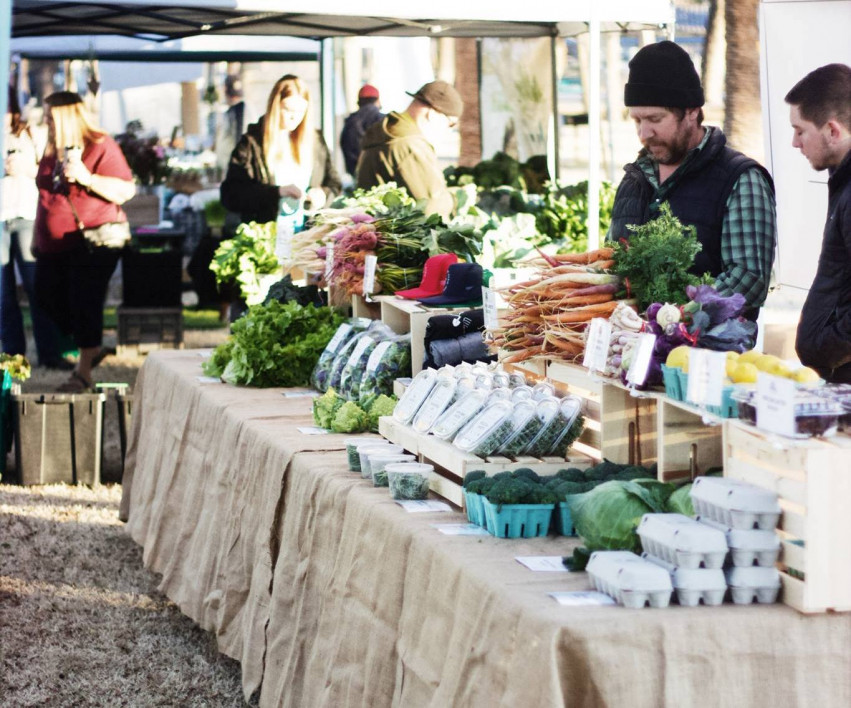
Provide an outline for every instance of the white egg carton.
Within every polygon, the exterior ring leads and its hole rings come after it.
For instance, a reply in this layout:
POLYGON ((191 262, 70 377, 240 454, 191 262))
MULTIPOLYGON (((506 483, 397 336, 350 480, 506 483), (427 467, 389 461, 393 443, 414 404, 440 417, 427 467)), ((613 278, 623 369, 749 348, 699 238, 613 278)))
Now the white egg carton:
POLYGON ((641 557, 665 569, 670 575, 679 605, 690 607, 697 606, 701 600, 708 606, 717 606, 723 603, 727 588, 727 584, 723 570, 719 568, 687 568, 677 567, 659 558, 652 556, 645 552, 641 557))
POLYGON ((735 604, 751 604, 755 599, 762 604, 776 603, 781 583, 779 573, 776 568, 752 566, 753 567, 729 567, 725 572, 727 583, 730 589, 732 599, 735 604))
POLYGON ((664 608, 669 605, 673 589, 669 573, 664 569, 648 561, 633 553, 625 551, 597 551, 592 553, 587 566, 587 571, 597 591, 607 594, 623 606, 634 609, 642 608, 649 602, 650 606, 656 608, 664 608))
POLYGON ((763 530, 772 530, 777 526, 781 512, 776 493, 756 486, 728 478, 708 477, 701 476, 694 481, 690 494, 696 514, 735 529, 753 529, 755 526, 763 530))
POLYGON ((692 569, 703 567, 709 569, 719 569, 723 567, 728 549, 724 533, 700 523, 685 515, 673 513, 657 514, 649 513, 644 515, 636 531, 641 539, 643 550, 679 568, 692 569))
POLYGON ((728 559, 731 565, 737 567, 749 567, 755 564, 760 567, 773 567, 776 563, 780 554, 781 543, 779 538, 774 531, 758 529, 734 529, 707 518, 698 516, 697 521, 712 528, 719 530, 725 534, 729 551, 728 559))

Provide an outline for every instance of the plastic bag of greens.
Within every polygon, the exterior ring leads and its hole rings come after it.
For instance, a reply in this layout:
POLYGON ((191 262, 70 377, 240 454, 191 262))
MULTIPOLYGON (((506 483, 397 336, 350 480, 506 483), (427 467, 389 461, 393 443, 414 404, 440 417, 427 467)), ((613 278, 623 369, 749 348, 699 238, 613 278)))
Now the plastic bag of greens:
POLYGON ((350 354, 340 374, 339 393, 348 400, 358 402, 360 382, 370 355, 380 341, 382 342, 394 336, 393 330, 379 322, 377 326, 371 326, 360 339, 350 354))
POLYGON ((327 391, 329 379, 335 358, 350 340, 357 334, 367 329, 372 320, 365 318, 353 318, 339 326, 335 334, 323 351, 311 375, 311 386, 321 392, 327 391))
POLYGON ((367 411, 375 401, 381 394, 389 396, 393 394, 393 383, 395 379, 411 376, 411 334, 405 334, 378 343, 368 358, 359 387, 359 405, 367 411))

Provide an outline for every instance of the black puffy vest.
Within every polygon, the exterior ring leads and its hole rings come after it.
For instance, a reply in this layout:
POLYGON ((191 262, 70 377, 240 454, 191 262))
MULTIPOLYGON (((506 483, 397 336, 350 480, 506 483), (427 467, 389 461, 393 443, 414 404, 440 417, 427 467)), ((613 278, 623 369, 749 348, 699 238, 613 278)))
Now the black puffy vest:
MULTIPOLYGON (((721 236, 726 203, 738 178, 745 170, 755 167, 762 171, 773 189, 773 183, 767 171, 754 160, 728 147, 723 133, 717 129, 712 129, 708 142, 689 165, 685 173, 677 176, 677 182, 665 198, 677 218, 686 225, 695 225, 702 248, 689 271, 697 276, 707 272, 714 277, 723 271, 721 255, 721 236)), ((641 225, 652 219, 650 207, 654 197, 654 189, 638 166, 632 163, 625 166, 625 175, 617 190, 609 233, 612 240, 628 239, 631 233, 626 227, 627 224, 641 225)))

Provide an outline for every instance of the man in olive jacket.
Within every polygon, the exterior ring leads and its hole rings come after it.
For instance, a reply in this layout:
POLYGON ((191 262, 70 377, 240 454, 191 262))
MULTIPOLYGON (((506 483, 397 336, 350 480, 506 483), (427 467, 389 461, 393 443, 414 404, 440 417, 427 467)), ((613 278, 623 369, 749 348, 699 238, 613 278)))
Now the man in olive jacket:
POLYGON ((815 170, 828 170, 828 210, 817 271, 801 313, 797 331, 796 349, 802 363, 816 369, 828 382, 851 383, 851 67, 843 64, 830 64, 812 71, 794 86, 784 98, 790 105, 790 117, 793 130, 792 146, 799 149, 815 170))
POLYGON ((389 182, 405 187, 415 200, 426 200, 426 212, 439 214, 447 219, 454 206, 454 200, 446 185, 444 176, 439 167, 434 145, 441 133, 455 125, 463 110, 463 102, 453 86, 444 81, 435 81, 426 84, 413 94, 413 100, 403 113, 391 112, 382 120, 369 128, 362 139, 362 150, 357 167, 357 185, 361 188, 369 188, 389 182))

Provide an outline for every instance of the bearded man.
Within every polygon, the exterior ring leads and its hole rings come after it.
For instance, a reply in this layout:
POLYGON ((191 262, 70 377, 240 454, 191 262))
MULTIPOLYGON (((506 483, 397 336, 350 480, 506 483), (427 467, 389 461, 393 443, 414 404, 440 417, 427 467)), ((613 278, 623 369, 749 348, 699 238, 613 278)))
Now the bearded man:
POLYGON ((714 286, 723 295, 740 292, 746 300, 745 316, 755 320, 767 294, 775 254, 776 226, 774 188, 770 175, 759 163, 726 145, 726 137, 718 127, 703 127, 704 93, 692 60, 682 48, 669 40, 643 47, 629 63, 629 79, 625 86, 625 101, 643 147, 636 161, 625 166, 625 174, 616 194, 608 239, 616 241, 629 238, 628 224, 643 224, 658 216, 660 204, 668 202, 674 214, 683 224, 695 226, 702 248, 689 271, 697 275, 708 273, 715 279, 714 286))

